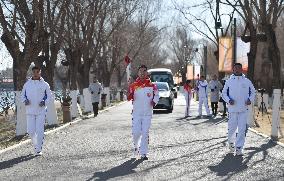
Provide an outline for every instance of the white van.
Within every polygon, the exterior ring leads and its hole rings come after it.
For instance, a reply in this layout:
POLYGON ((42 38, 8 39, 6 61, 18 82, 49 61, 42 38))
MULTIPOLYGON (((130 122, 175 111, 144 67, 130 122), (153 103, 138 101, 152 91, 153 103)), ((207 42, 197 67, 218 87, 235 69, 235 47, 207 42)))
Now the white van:
POLYGON ((172 71, 170 69, 162 68, 157 68, 153 69, 149 69, 148 72, 148 73, 152 82, 167 82, 171 90, 174 94, 174 97, 177 98, 177 94, 176 85, 174 83, 172 71))

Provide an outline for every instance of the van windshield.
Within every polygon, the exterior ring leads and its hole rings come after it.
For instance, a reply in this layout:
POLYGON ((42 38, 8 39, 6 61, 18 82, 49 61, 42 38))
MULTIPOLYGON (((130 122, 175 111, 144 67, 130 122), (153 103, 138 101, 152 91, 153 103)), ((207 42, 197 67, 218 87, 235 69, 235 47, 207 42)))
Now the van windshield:
POLYGON ((170 87, 174 87, 173 77, 172 75, 165 72, 151 72, 150 77, 151 81, 154 82, 166 82, 168 83, 170 87))

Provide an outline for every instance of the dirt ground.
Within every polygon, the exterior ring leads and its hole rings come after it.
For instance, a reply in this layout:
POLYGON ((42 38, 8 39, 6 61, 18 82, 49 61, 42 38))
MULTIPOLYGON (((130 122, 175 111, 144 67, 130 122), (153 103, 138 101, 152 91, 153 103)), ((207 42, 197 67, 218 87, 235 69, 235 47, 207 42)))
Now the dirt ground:
MULTIPOLYGON (((271 135, 272 119, 272 110, 270 109, 268 109, 268 113, 266 114, 265 112, 262 116, 262 113, 257 109, 259 108, 255 107, 255 115, 256 125, 252 128, 254 129, 269 136, 271 135)), ((284 143, 284 111, 282 108, 280 115, 280 123, 279 140, 280 142, 284 143)))

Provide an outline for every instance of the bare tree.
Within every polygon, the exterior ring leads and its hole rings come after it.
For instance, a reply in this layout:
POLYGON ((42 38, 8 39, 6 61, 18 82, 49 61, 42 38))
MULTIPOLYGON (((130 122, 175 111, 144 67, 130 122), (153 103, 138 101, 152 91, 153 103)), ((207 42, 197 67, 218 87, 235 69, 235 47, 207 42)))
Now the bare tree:
POLYGON ((280 88, 281 84, 281 75, 280 64, 281 66, 280 52, 278 47, 277 40, 275 34, 275 28, 276 30, 278 20, 283 11, 283 0, 272 0, 268 1, 254 0, 250 1, 246 0, 243 1, 239 0, 229 1, 231 0, 227 0, 222 3, 232 7, 236 10, 245 23, 246 23, 250 33, 250 37, 247 38, 243 38, 243 41, 250 42, 251 46, 250 51, 248 54, 249 64, 249 70, 248 74, 249 78, 253 78, 253 71, 254 67, 258 41, 266 41, 271 52, 271 56, 273 71, 273 88, 280 88), (265 37, 260 34, 256 34, 259 32, 265 32, 265 37))
POLYGON ((17 1, 6 0, 8 1, 0 1, 0 21, 3 32, 1 38, 6 47, 13 59, 13 68, 14 86, 15 90, 21 90, 23 85, 25 82, 28 68, 33 61, 36 60, 39 54, 43 50, 43 46, 49 35, 44 28, 44 17, 45 13, 44 8, 44 0, 26 1, 21 0, 17 1))
MULTIPOLYGON (((175 2, 174 3, 175 9, 179 11, 184 17, 187 21, 186 27, 192 31, 202 36, 208 40, 210 42, 215 45, 215 50, 210 48, 211 52, 213 50, 215 57, 215 64, 218 64, 219 60, 219 37, 226 36, 230 35, 229 34, 231 29, 230 29, 235 11, 234 9, 228 11, 228 12, 220 14, 219 9, 219 5, 218 0, 217 1, 209 0, 203 0, 205 1, 198 2, 191 6, 182 6, 175 2), (223 27, 219 32, 217 27, 213 28, 211 27, 212 22, 219 22, 223 27), (222 23, 222 17, 228 17, 228 24, 222 23), (194 14, 192 10, 196 10, 198 7, 199 10, 198 14, 194 14)), ((224 72, 218 72, 219 74, 219 78, 224 77, 224 72)))
POLYGON ((178 70, 180 70, 180 72, 182 76, 182 81, 185 82, 187 78, 186 79, 187 68, 187 64, 192 62, 187 61, 190 60, 191 60, 192 53, 197 50, 193 47, 196 45, 196 42, 190 37, 189 32, 185 31, 187 30, 183 28, 177 28, 170 40, 171 42, 171 49, 173 50, 176 60, 177 60, 178 70))

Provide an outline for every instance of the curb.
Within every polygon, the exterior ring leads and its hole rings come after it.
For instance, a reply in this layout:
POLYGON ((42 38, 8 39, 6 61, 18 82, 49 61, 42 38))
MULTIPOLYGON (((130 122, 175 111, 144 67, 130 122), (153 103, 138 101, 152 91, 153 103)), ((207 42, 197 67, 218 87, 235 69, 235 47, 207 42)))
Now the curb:
POLYGON ((256 130, 252 128, 249 128, 247 129, 254 133, 264 138, 268 139, 268 140, 273 142, 277 144, 282 147, 284 147, 284 143, 277 141, 273 140, 271 137, 256 130))
MULTIPOLYGON (((91 114, 89 115, 83 118, 77 118, 73 121, 68 123, 63 124, 63 125, 51 130, 44 132, 44 135, 48 135, 65 128, 71 125, 79 123, 81 121, 85 120, 86 117, 88 118, 87 119, 93 118, 93 114, 91 114)), ((29 137, 28 139, 20 142, 16 144, 9 147, 5 148, 1 150, 0 149, 0 154, 4 153, 8 151, 16 148, 20 146, 31 142, 31 140, 29 137)), ((107 108, 100 111, 98 112, 101 113, 105 112, 111 109, 126 103, 129 101, 124 101, 118 104, 107 108)))

